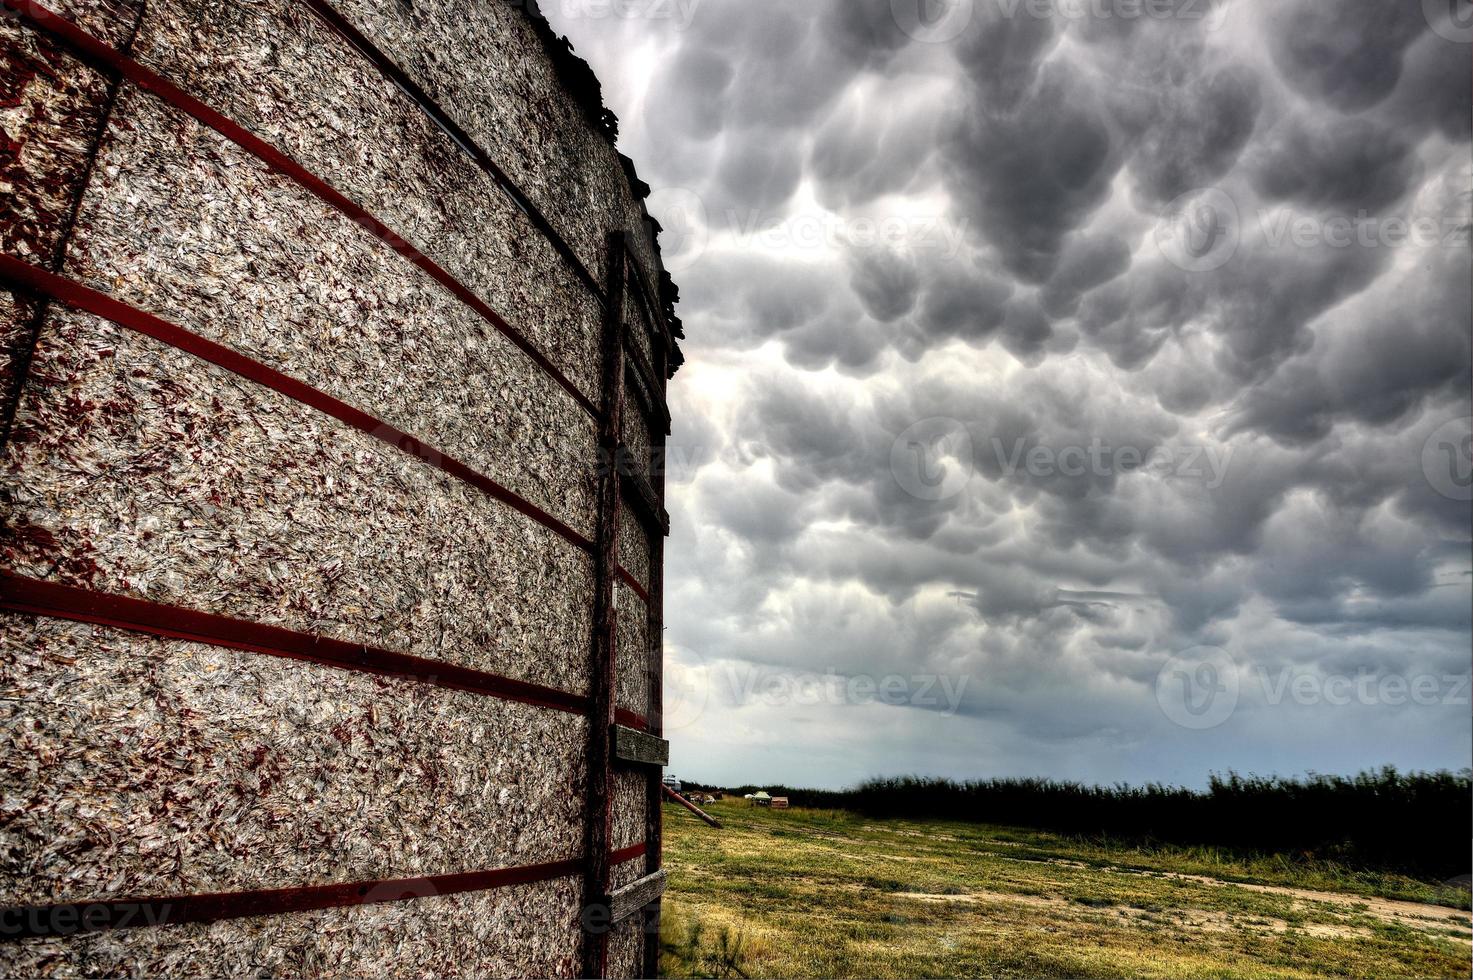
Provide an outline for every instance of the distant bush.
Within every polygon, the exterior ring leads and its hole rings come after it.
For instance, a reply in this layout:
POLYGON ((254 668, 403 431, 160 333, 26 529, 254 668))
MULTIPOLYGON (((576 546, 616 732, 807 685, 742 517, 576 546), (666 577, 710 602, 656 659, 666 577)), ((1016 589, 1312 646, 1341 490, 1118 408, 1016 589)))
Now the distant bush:
MULTIPOLYGON (((789 797, 794 806, 852 810, 875 818, 930 818, 1017 826, 1148 845, 1153 843, 1227 848, 1242 853, 1280 853, 1426 877, 1445 878, 1469 872, 1470 829, 1473 825, 1473 773, 1401 773, 1390 767, 1349 777, 1312 774, 1302 778, 1214 775, 1206 791, 1160 785, 1103 787, 1039 779, 996 779, 965 781, 917 777, 876 778, 849 790, 833 791, 766 786, 768 793, 789 797)), ((744 786, 731 791, 739 795, 755 790, 744 786)))

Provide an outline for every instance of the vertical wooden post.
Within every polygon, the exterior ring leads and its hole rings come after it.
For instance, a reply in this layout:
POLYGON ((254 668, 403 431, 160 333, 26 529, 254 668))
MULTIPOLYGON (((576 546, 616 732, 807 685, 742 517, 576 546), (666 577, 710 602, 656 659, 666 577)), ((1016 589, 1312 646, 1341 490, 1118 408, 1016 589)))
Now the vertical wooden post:
POLYGON ((603 329, 595 560, 594 626, 591 659, 591 698, 586 819, 587 865, 584 887, 582 977, 603 978, 607 973, 608 915, 607 902, 611 881, 610 862, 613 794, 611 733, 615 715, 616 623, 615 592, 618 568, 620 504, 617 453, 621 439, 624 383, 624 303, 627 274, 626 244, 622 234, 612 232, 607 239, 608 275, 606 316, 603 329))
MULTIPOLYGON (((647 616, 649 648, 646 652, 649 698, 647 715, 650 734, 664 737, 663 706, 663 576, 665 541, 663 535, 653 530, 648 536, 650 549, 647 616)), ((646 836, 646 874, 652 874, 662 869, 663 814, 662 770, 656 768, 648 777, 646 836)), ((646 460, 645 471, 659 507, 665 510, 668 436, 664 425, 657 427, 652 420, 649 426, 651 437, 651 460, 646 460)), ((650 979, 659 976, 661 903, 658 899, 643 912, 644 941, 642 975, 650 979)), ((652 343, 656 391, 650 391, 651 402, 668 406, 666 383, 669 373, 669 351, 665 343, 652 343)), ((656 305, 650 312, 651 317, 662 317, 663 309, 655 296, 656 305)), ((663 337, 664 330, 653 330, 656 339, 663 337)))

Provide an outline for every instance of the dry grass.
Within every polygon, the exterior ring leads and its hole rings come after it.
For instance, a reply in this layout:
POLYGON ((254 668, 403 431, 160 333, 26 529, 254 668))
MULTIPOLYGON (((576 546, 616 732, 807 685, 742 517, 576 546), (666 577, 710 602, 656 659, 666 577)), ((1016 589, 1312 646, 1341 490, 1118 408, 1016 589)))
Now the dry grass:
POLYGON ((1406 880, 1370 878, 1316 866, 1312 890, 1291 862, 1238 862, 1197 852, 1137 851, 1081 844, 1051 835, 977 825, 910 821, 875 822, 837 811, 769 811, 738 800, 714 805, 727 830, 714 832, 677 808, 666 807, 666 862, 671 874, 662 968, 667 976, 840 977, 1042 976, 1051 977, 1470 977, 1469 913, 1447 906, 1466 903, 1466 895, 1406 880))

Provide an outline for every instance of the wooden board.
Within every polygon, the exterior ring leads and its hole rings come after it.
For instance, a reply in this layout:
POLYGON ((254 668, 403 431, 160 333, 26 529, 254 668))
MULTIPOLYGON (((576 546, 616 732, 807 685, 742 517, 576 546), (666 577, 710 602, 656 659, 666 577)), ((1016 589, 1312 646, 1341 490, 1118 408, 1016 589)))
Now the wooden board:
POLYGON ((669 763, 669 742, 656 736, 620 725, 614 725, 613 732, 616 758, 624 762, 653 765, 663 767, 669 763))
POLYGON ((610 924, 616 924, 628 918, 663 896, 667 881, 667 872, 662 869, 614 892, 609 896, 610 924))

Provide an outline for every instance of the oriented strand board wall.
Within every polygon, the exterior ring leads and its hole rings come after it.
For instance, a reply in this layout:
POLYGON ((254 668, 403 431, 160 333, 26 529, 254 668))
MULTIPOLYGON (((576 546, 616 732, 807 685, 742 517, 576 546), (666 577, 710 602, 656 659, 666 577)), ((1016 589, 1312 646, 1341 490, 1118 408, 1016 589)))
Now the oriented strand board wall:
MULTIPOLYGON (((608 235, 622 232, 653 295, 625 343, 656 371, 658 391, 624 399, 623 442, 643 461, 663 445, 664 378, 680 360, 653 228, 585 78, 520 2, 445 0, 55 0, 0 19, 0 405, 3 607, 0 617, 0 974, 577 975, 592 947, 579 924, 591 820, 606 820, 613 855, 608 888, 623 886, 658 868, 657 771, 621 768, 608 778, 609 813, 595 812, 603 773, 590 770, 590 742, 600 737, 596 596, 605 588, 617 613, 613 703, 623 724, 658 728, 661 529, 646 507, 618 506, 617 583, 599 579, 601 423, 607 333, 608 235), (127 928, 14 925, 72 908, 165 898, 201 921, 127 928)), ((636 917, 597 945, 610 976, 638 975, 653 962, 636 917)))

